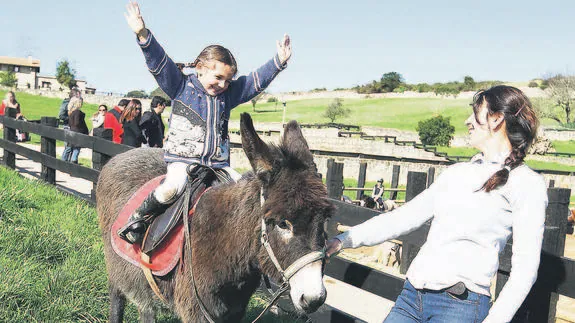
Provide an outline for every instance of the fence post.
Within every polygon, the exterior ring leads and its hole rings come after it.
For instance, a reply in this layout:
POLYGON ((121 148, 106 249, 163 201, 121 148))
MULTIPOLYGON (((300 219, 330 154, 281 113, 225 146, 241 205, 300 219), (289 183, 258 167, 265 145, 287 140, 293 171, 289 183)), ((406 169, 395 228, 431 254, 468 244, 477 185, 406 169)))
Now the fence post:
MULTIPOLYGON (((542 263, 539 269, 538 279, 531 290, 528 296, 514 317, 512 322, 555 322, 557 304, 559 295, 553 291, 556 286, 548 281, 549 277, 546 276, 560 277, 565 275, 565 273, 555 272, 545 272, 546 265, 542 263)), ((569 211, 569 205, 571 190, 562 188, 550 188, 547 190, 548 198, 548 205, 546 212, 545 228, 542 247, 543 252, 556 256, 563 256, 564 252, 567 227, 567 215, 569 211)), ((500 292, 510 276, 498 272, 496 286, 496 296, 498 297, 500 292)), ((542 257, 542 259, 550 259, 542 257)))
MULTIPOLYGON (((103 167, 111 158, 111 156, 106 155, 96 151, 94 148, 92 151, 92 168, 96 170, 100 171, 103 167)), ((111 141, 112 139, 112 129, 99 128, 95 128, 93 131, 93 136, 111 141)), ((97 184, 93 182, 93 187, 91 193, 91 198, 95 203, 96 199, 96 192, 97 184)))
POLYGON ((549 188, 554 188, 555 186, 555 180, 551 179, 549 182, 549 188))
MULTIPOLYGON (((56 141, 57 140, 42 136, 41 139, 41 152, 46 155, 56 158, 56 141)), ((56 170, 48 167, 42 164, 41 169, 41 179, 49 184, 56 185, 56 170)), ((59 122, 57 118, 53 117, 41 117, 41 124, 45 126, 58 127, 59 122)))
MULTIPOLYGON (((15 163, 15 153, 11 152, 4 148, 3 161, 5 166, 14 170, 16 166, 15 163)), ((16 142, 16 129, 6 127, 4 124, 4 139, 11 142, 16 142)), ((10 118, 16 118, 16 109, 12 108, 6 108, 4 116, 10 118)))
MULTIPOLYGON (((393 165, 392 173, 391 188, 397 189, 399 180, 400 169, 400 165, 393 165)), ((396 200, 397 198, 397 191, 391 191, 390 194, 390 200, 396 200)))
POLYGON ((334 162, 334 159, 328 159, 327 164, 327 169, 326 182, 328 194, 329 197, 340 201, 343 191, 343 163, 338 163, 334 162))
POLYGON ((427 175, 427 188, 432 184, 433 184, 435 176, 435 169, 434 167, 430 167, 428 170, 427 175))
MULTIPOLYGON (((408 202, 426 189, 427 181, 427 174, 424 172, 408 172, 406 190, 406 194, 405 198, 406 202, 408 202)), ((400 269, 400 274, 406 274, 407 271, 411 263, 416 256, 419 250, 419 248, 413 245, 407 244, 403 244, 402 249, 400 269)))
MULTIPOLYGON (((363 188, 365 187, 366 175, 367 163, 364 162, 360 163, 357 188, 363 188)), ((363 191, 358 190, 356 193, 356 199, 359 200, 364 193, 363 191)))

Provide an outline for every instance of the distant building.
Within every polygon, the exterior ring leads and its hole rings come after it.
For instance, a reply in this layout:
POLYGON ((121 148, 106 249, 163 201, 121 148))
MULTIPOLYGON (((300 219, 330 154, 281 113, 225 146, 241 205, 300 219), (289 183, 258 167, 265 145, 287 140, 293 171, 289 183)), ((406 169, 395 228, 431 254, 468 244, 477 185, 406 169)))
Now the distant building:
MULTIPOLYGON (((20 58, 0 56, 0 71, 14 72, 18 80, 17 84, 17 88, 22 89, 49 89, 57 91, 66 89, 66 87, 61 85, 54 76, 48 76, 40 75, 40 60, 31 57, 25 58, 20 58)), ((86 87, 86 80, 76 80, 77 86, 81 91, 88 94, 92 94, 96 92, 96 89, 92 87, 86 87)))

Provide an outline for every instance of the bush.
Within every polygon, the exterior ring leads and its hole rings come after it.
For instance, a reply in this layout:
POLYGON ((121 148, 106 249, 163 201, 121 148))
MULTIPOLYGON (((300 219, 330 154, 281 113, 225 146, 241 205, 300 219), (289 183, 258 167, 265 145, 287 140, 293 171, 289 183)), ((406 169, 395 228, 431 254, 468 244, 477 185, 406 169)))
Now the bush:
POLYGON ((343 105, 343 99, 339 98, 335 98, 328 106, 325 111, 323 115, 325 117, 330 119, 333 124, 337 118, 342 117, 348 116, 350 112, 350 108, 344 108, 343 105))
POLYGON ((535 88, 539 86, 539 84, 535 81, 530 81, 528 85, 528 87, 533 88, 535 88))
POLYGON ((275 97, 269 97, 267 100, 268 103, 271 103, 278 102, 278 99, 275 97))
POLYGON ((148 96, 144 90, 132 90, 125 95, 125 97, 143 99, 147 99, 148 97, 148 96))
POLYGON ((430 145, 449 146, 454 134, 455 130, 454 126, 450 122, 450 118, 439 115, 435 117, 425 120, 419 122, 416 131, 418 132, 419 136, 421 142, 426 145, 430 145))
POLYGON ((0 85, 6 86, 9 87, 15 87, 17 84, 17 79, 14 72, 9 72, 3 71, 5 72, 0 72, 0 85))

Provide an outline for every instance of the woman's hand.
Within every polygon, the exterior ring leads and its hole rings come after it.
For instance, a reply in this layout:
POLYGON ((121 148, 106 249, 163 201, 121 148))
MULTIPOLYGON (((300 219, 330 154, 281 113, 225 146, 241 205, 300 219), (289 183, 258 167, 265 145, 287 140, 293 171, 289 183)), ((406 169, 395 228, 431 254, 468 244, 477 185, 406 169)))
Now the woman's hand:
POLYGON ((141 42, 146 41, 148 34, 147 28, 146 30, 145 24, 140 11, 139 4, 135 1, 130 0, 130 2, 126 5, 127 13, 124 13, 125 18, 133 32, 136 33, 141 42))
POLYGON ((281 42, 277 40, 277 50, 278 56, 280 60, 281 65, 285 64, 290 58, 292 53, 291 48, 291 42, 290 37, 286 34, 284 34, 284 36, 281 42))
POLYGON ((342 247, 342 243, 339 239, 335 238, 333 238, 326 242, 326 257, 329 258, 335 255, 341 251, 342 247))

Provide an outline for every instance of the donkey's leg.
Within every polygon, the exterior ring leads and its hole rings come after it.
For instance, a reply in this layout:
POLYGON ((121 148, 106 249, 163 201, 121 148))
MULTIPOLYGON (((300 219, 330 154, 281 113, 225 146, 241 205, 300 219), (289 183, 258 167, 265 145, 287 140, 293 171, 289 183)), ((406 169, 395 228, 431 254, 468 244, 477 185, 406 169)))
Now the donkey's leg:
POLYGON ((155 321, 155 311, 152 309, 147 308, 145 309, 139 309, 139 311, 140 323, 154 323, 155 321))
POLYGON ((117 288, 110 286, 110 310, 109 323, 119 323, 123 322, 123 318, 126 301, 125 297, 117 288))

